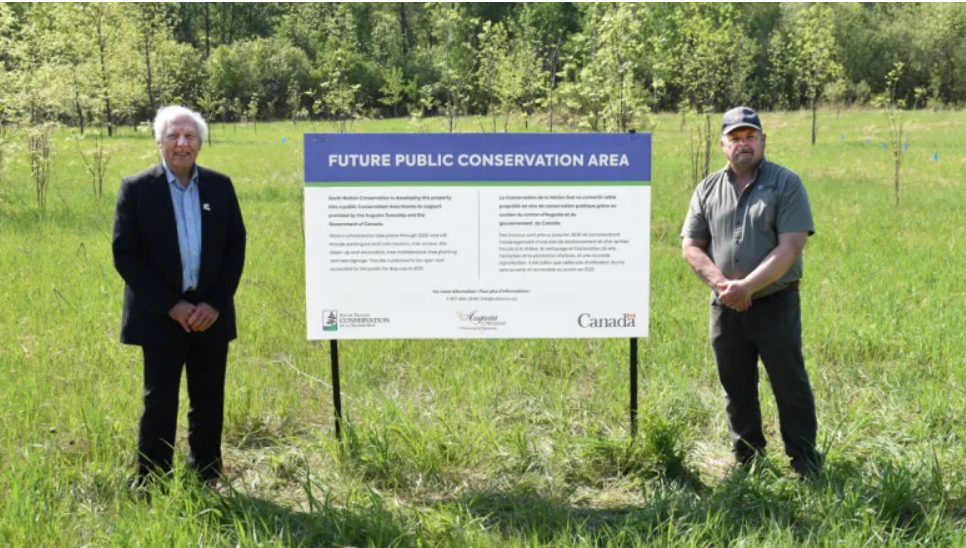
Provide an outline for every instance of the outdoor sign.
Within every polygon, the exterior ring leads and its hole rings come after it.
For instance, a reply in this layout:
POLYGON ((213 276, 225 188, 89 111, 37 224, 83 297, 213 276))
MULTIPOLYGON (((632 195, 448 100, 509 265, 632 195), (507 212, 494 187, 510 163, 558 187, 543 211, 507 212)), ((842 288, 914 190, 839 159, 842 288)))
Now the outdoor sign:
POLYGON ((651 134, 493 134, 308 134, 304 135, 307 332, 309 340, 429 338, 626 338, 648 336, 651 134))

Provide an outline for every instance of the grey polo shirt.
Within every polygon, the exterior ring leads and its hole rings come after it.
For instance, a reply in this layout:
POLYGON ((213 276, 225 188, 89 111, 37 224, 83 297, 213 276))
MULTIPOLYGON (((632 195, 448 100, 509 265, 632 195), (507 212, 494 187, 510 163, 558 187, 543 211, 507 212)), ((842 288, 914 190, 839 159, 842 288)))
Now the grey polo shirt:
MULTIPOLYGON (((778 244, 778 234, 805 231, 811 236, 815 232, 807 193, 800 178, 795 172, 764 159, 752 180, 740 195, 733 183, 733 174, 728 166, 710 175, 699 184, 691 200, 681 237, 709 241, 708 255, 728 279, 741 279, 751 273, 778 244)), ((777 281, 753 294, 752 298, 759 298, 776 292, 801 278, 803 271, 803 259, 799 256, 789 270, 777 281)))

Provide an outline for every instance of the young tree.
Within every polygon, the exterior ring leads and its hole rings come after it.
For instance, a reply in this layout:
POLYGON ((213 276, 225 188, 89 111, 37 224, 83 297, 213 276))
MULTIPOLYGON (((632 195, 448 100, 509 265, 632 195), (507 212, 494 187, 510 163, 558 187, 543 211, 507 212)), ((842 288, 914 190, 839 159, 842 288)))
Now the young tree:
POLYGON ((85 138, 77 139, 76 137, 73 141, 87 171, 91 178, 92 188, 95 195, 99 197, 103 197, 103 192, 104 180, 106 176, 107 169, 114 156, 115 149, 107 146, 105 142, 103 131, 97 131, 93 136, 94 144, 91 150, 85 150, 81 143, 85 138))
POLYGON ((294 79, 289 82, 289 86, 286 103, 290 119, 295 126, 299 120, 303 120, 307 118, 308 114, 307 110, 302 105, 302 99, 304 94, 299 87, 298 82, 294 79))
POLYGON ((58 63, 57 53, 62 45, 51 39, 50 33, 55 26, 54 5, 33 5, 21 25, 20 32, 10 55, 16 59, 18 76, 18 92, 15 101, 15 109, 19 115, 19 124, 25 137, 31 173, 35 186, 38 208, 46 210, 50 176, 52 135, 68 95, 65 85, 69 80, 62 65, 58 63))
POLYGON ((848 95, 849 88, 848 83, 845 79, 841 78, 826 84, 823 94, 833 105, 836 111, 836 117, 838 120, 841 111, 845 106, 848 95))
POLYGON ((544 60, 541 55, 541 41, 535 27, 535 13, 531 10, 524 9, 518 18, 514 21, 512 29, 515 37, 511 44, 509 69, 515 78, 515 98, 518 108, 524 115, 525 128, 529 128, 529 120, 539 105, 542 98, 547 93, 547 71, 544 67, 544 60))
POLYGON ((905 134, 904 119, 905 100, 898 96, 899 83, 902 78, 904 67, 903 62, 896 62, 893 68, 886 76, 887 91, 876 99, 876 104, 883 109, 889 122, 890 134, 889 145, 892 153, 894 172, 894 190, 897 207, 900 202, 900 190, 901 164, 904 151, 905 134))
POLYGON ((94 38, 94 61, 96 65, 96 78, 98 94, 102 110, 102 123, 107 126, 108 136, 113 135, 115 122, 112 101, 115 86, 119 85, 115 77, 114 56, 119 54, 114 37, 117 30, 117 4, 105 3, 83 3, 76 23, 94 38))
MULTIPOLYGON (((527 69, 523 75, 525 79, 532 78, 531 82, 524 82, 524 89, 530 89, 522 100, 524 112, 529 110, 525 105, 530 102, 533 108, 545 108, 547 112, 549 131, 554 133, 557 120, 557 109, 561 103, 558 92, 560 81, 566 61, 570 39, 578 30, 581 24, 580 9, 576 3, 564 2, 553 2, 537 3, 529 2, 520 4, 517 26, 513 27, 514 43, 515 58, 519 55, 531 55, 522 51, 532 48, 542 68, 533 70, 527 69)), ((528 62, 523 62, 521 66, 528 66, 528 62)))
POLYGON ((34 180, 38 207, 42 210, 46 209, 50 179, 52 134, 55 126, 55 122, 43 122, 32 126, 26 130, 28 154, 30 162, 30 169, 31 175, 34 180))
MULTIPOLYGON (((485 97, 487 114, 492 117, 492 131, 496 133, 497 118, 502 106, 505 108, 512 103, 514 91, 511 77, 517 73, 517 69, 510 67, 510 60, 508 56, 508 36, 501 21, 494 25, 489 20, 482 24, 482 29, 478 36, 479 41, 478 56, 477 87, 484 93, 485 97)), ((508 120, 510 114, 507 108, 506 115, 508 120)))
POLYGON ((704 117, 689 106, 686 101, 682 101, 680 108, 682 115, 682 125, 688 129, 688 155, 689 159, 691 188, 695 188, 709 172, 710 167, 709 162, 710 158, 706 153, 706 144, 708 140, 707 127, 704 117))
POLYGON ((358 99, 358 94, 361 86, 351 80, 351 70, 358 64, 355 52, 356 44, 356 35, 350 7, 346 4, 337 4, 326 21, 326 28, 329 34, 324 46, 324 59, 321 67, 322 81, 318 88, 318 98, 315 103, 316 111, 325 113, 335 122, 340 132, 347 133, 349 124, 361 115, 361 105, 358 99))
POLYGON ((145 3, 129 5, 132 12, 131 18, 136 35, 136 47, 143 59, 144 83, 148 109, 152 113, 157 110, 157 97, 154 79, 154 64, 156 63, 158 42, 166 37, 167 29, 164 18, 165 17, 164 4, 147 2, 145 3))
MULTIPOLYGON (((223 101, 218 95, 211 85, 209 81, 198 100, 198 106, 206 119, 213 122, 216 118, 218 113, 223 111, 223 101)), ((209 124, 207 135, 208 146, 212 145, 212 124, 209 124)))
POLYGON ((237 131, 238 122, 242 120, 245 115, 246 111, 244 106, 240 98, 236 97, 231 104, 230 110, 234 123, 234 131, 237 131))
POLYGON ((84 134, 85 111, 89 104, 85 84, 90 79, 82 77, 79 73, 85 68, 80 65, 88 56, 87 35, 77 31, 77 26, 74 21, 77 17, 77 4, 57 4, 52 11, 52 26, 44 31, 46 39, 52 48, 54 62, 63 66, 65 79, 64 83, 66 102, 64 106, 65 114, 70 111, 80 129, 80 135, 84 134))
POLYGON ((349 124, 361 115, 361 106, 357 101, 357 95, 360 85, 348 83, 345 78, 341 78, 336 75, 332 75, 329 80, 322 82, 319 87, 319 98, 315 104, 316 110, 328 114, 335 122, 340 133, 346 133, 349 128, 349 124))
POLYGON ((383 86, 379 89, 383 95, 379 100, 380 103, 392 108, 393 117, 398 116, 397 107, 402 100, 407 89, 403 74, 403 70, 399 67, 391 67, 385 75, 383 86))
POLYGON ((635 81, 634 65, 643 46, 640 40, 640 22, 645 16, 643 4, 617 3, 605 13, 600 26, 601 47, 598 53, 598 61, 604 65, 605 88, 608 92, 607 106, 605 112, 609 127, 614 131, 625 132, 633 125, 639 124, 646 127, 650 124, 650 111, 641 92, 644 88, 635 81))
POLYGON ((676 56, 680 64, 680 76, 685 97, 692 109, 705 115, 705 170, 704 177, 709 169, 712 145, 711 114, 717 103, 726 109, 736 106, 744 100, 744 83, 751 71, 754 46, 745 36, 742 29, 737 23, 733 6, 726 4, 689 4, 675 13, 675 20, 681 34, 676 56))
POLYGON ((471 41, 478 19, 465 15, 463 4, 439 3, 431 6, 432 33, 437 44, 434 50, 434 58, 435 67, 439 74, 439 83, 444 93, 443 109, 446 115, 448 132, 456 131, 457 116, 463 112, 471 84, 476 55, 471 41))
POLYGON ((7 142, 8 126, 15 114, 16 103, 14 99, 16 88, 18 63, 15 57, 16 50, 14 46, 15 34, 15 20, 14 15, 9 5, 5 3, 0 3, 0 197, 3 193, 3 172, 7 142))
POLYGON ((799 51, 801 62, 800 76, 803 80, 812 114, 811 143, 815 145, 817 138, 817 108, 819 99, 826 85, 836 79, 842 73, 842 67, 837 61, 837 47, 831 22, 831 9, 827 4, 816 2, 807 9, 801 12, 801 35, 799 51))
POLYGON ((579 125, 595 131, 626 131, 634 124, 649 125, 649 109, 644 101, 643 86, 638 85, 633 68, 642 46, 639 23, 644 15, 642 6, 634 4, 619 3, 615 4, 591 4, 586 8, 584 30, 573 37, 572 45, 587 54, 581 65, 575 72, 575 81, 562 87, 561 96, 570 115, 580 120, 579 125))
POLYGON ((793 39, 780 28, 775 28, 767 44, 768 69, 766 79, 767 100, 771 108, 784 111, 798 104, 796 90, 799 82, 798 65, 796 55, 796 45, 793 39))
POLYGON ((435 85, 427 85, 417 88, 414 102, 410 108, 410 124, 414 125, 420 133, 424 130, 423 122, 426 113, 432 111, 437 105, 435 97, 435 85))
POLYGON ((247 119, 253 126, 253 131, 257 131, 257 119, 259 112, 260 105, 259 104, 260 97, 258 93, 254 93, 251 97, 247 105, 245 114, 247 119))

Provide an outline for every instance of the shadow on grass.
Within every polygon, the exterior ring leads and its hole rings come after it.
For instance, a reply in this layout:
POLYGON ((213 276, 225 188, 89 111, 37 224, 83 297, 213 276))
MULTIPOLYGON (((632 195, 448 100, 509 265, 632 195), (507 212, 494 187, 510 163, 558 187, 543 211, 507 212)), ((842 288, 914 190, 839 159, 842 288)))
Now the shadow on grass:
POLYGON ((856 462, 833 463, 820 477, 810 482, 780 474, 772 467, 756 470, 739 470, 715 486, 659 480, 642 484, 644 503, 602 507, 574 505, 564 496, 544 495, 530 488, 468 493, 449 503, 463 506, 470 517, 481 519, 486 526, 501 533, 505 539, 532 539, 544 544, 620 544, 626 542, 646 545, 667 543, 668 539, 679 539, 683 544, 728 545, 736 539, 772 536, 804 545, 843 530, 866 540, 887 538, 898 543, 942 543, 957 527, 955 504, 943 505, 937 500, 927 479, 901 466, 885 464, 880 475, 859 474, 856 462))
POLYGON ((216 503, 221 527, 242 543, 270 538, 285 544, 313 546, 353 546, 580 545, 638 545, 669 544, 728 545, 741 538, 809 544, 832 535, 848 535, 851 539, 941 546, 957 529, 956 501, 944 499, 942 483, 930 477, 929 468, 915 469, 888 461, 838 460, 832 460, 818 478, 807 482, 766 462, 749 470, 741 469, 714 486, 678 478, 641 478, 639 483, 641 503, 596 504, 574 501, 572 489, 533 484, 526 474, 505 487, 463 491, 448 498, 398 503, 369 490, 336 501, 307 492, 310 506, 303 512, 237 492, 216 503))
POLYGON ((300 511, 260 498, 237 492, 221 497, 214 509, 222 530, 232 535, 238 544, 263 543, 268 539, 283 545, 308 546, 410 546, 415 538, 413 528, 416 523, 399 512, 389 509, 379 497, 373 494, 369 501, 347 501, 337 505, 328 500, 311 502, 309 511, 300 511))

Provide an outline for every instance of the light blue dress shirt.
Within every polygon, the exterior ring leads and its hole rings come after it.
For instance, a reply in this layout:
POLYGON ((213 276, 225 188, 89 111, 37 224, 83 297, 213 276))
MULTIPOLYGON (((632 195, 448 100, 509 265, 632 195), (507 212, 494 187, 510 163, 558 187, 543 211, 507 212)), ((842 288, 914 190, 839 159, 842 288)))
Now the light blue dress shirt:
POLYGON ((162 159, 163 165, 167 178, 175 214, 182 268, 183 288, 185 292, 197 288, 200 266, 202 238, 201 230, 202 226, 201 209, 198 187, 198 173, 197 166, 194 167, 192 177, 187 187, 183 187, 176 177, 168 168, 166 164, 162 159))

